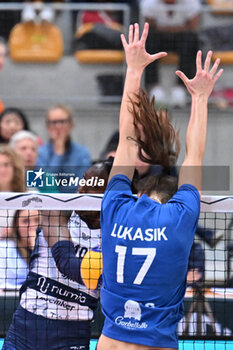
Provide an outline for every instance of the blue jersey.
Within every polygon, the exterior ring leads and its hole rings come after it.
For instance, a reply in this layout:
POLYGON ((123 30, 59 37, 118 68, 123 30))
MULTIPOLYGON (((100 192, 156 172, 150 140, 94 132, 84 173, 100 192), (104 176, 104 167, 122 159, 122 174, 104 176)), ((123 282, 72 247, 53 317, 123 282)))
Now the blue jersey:
POLYGON ((103 270, 103 286, 101 292, 101 298, 102 310, 106 318, 103 330, 103 334, 111 338, 127 342, 150 346, 178 348, 176 328, 182 316, 183 312, 182 302, 184 297, 186 286, 186 279, 189 256, 200 212, 200 198, 197 189, 191 185, 182 185, 169 202, 161 205, 144 194, 139 199, 132 195, 131 182, 125 175, 116 175, 110 181, 103 197, 101 215, 103 270))

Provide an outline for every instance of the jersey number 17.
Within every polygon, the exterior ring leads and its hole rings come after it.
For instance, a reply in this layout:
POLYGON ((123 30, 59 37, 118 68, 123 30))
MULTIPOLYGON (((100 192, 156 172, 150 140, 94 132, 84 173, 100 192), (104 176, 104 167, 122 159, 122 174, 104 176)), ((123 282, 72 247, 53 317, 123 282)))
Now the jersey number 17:
MULTIPOLYGON (((133 283, 134 284, 140 285, 145 277, 156 255, 156 248, 141 248, 135 247, 133 248, 132 249, 132 255, 136 255, 141 256, 143 255, 147 257, 146 258, 136 276, 133 283)), ((127 247, 118 245, 116 245, 115 250, 115 251, 118 255, 117 262, 117 270, 116 275, 118 284, 119 283, 124 283, 124 270, 125 260, 127 249, 127 247)))

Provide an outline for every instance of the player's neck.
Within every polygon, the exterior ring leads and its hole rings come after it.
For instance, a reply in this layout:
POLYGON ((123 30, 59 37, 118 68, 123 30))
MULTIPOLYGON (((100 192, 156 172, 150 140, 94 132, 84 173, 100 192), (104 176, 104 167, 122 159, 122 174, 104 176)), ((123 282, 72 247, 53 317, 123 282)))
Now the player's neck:
POLYGON ((152 191, 149 197, 153 200, 161 204, 161 200, 159 194, 157 192, 153 191, 153 193, 152 191))

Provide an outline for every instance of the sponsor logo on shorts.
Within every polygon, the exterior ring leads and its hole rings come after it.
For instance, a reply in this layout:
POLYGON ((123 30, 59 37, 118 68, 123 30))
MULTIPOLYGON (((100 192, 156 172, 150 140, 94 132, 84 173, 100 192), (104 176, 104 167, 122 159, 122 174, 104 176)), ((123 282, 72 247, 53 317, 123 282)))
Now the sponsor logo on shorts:
POLYGON ((148 324, 145 322, 140 322, 142 317, 141 312, 141 308, 138 302, 131 300, 127 300, 124 306, 124 316, 119 316, 115 318, 115 323, 118 325, 131 329, 144 329, 148 327, 148 324))
POLYGON ((77 301, 81 304, 85 304, 86 302, 86 298, 81 292, 77 291, 77 293, 65 288, 65 286, 60 287, 58 284, 48 282, 47 278, 43 276, 40 276, 37 281, 37 285, 38 289, 37 290, 44 294, 54 293, 52 294, 55 296, 59 296, 65 297, 72 301, 72 300, 77 301))
MULTIPOLYGON (((53 298, 51 298, 47 297, 49 298, 37 296, 36 297, 37 300, 42 300, 48 302, 48 303, 56 305, 63 308, 68 311, 71 311, 75 309, 75 306, 71 305, 67 302, 59 299, 53 298)), ((55 314, 56 316, 58 315, 56 314, 55 314)))

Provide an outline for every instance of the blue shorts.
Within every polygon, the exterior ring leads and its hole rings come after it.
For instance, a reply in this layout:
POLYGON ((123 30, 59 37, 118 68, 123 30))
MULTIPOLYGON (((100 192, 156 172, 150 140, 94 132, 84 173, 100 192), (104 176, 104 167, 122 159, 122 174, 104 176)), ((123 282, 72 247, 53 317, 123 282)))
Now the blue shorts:
POLYGON ((68 321, 47 319, 41 316, 38 316, 26 310, 19 306, 16 311, 6 337, 2 350, 89 350, 89 345, 91 333, 90 332, 90 321, 68 321))

